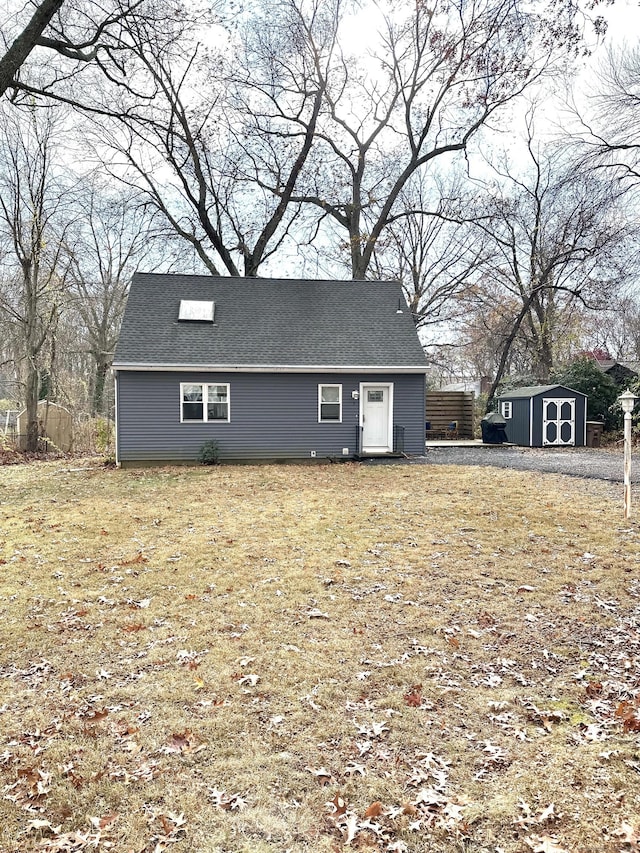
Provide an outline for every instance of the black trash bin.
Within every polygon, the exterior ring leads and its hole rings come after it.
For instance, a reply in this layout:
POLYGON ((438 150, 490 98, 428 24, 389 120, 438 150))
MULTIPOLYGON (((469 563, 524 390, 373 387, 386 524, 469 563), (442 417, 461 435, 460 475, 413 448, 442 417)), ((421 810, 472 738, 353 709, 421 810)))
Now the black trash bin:
POLYGON ((501 444, 508 441, 506 433, 506 419, 495 411, 486 415, 481 421, 481 430, 483 443, 496 444, 501 444))

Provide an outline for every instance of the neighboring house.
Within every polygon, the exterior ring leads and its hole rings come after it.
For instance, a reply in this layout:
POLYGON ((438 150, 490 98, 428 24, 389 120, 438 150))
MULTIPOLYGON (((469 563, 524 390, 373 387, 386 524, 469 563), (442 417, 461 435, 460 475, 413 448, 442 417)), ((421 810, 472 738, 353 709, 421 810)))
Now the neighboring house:
POLYGON ((586 442, 586 420, 587 398, 585 394, 559 385, 548 385, 512 389, 500 396, 498 412, 506 419, 505 429, 508 441, 516 445, 537 447, 558 446, 584 446, 586 442))
POLYGON ((610 362, 597 362, 598 366, 604 373, 610 377, 619 388, 624 389, 636 382, 639 375, 637 362, 619 362, 612 359, 610 362))
POLYGON ((492 383, 489 377, 484 376, 478 379, 463 379, 457 382, 453 382, 443 385, 436 390, 443 392, 473 392, 476 397, 484 394, 488 394, 492 383))
POLYGON ((424 429, 426 360, 399 284, 386 282, 276 280, 136 273, 133 278, 113 366, 116 376, 117 463, 195 461, 205 441, 212 440, 218 443, 221 460, 298 459, 424 453, 424 429))
POLYGON ((589 358, 593 360, 598 368, 604 373, 610 377, 619 388, 623 389, 636 382, 640 373, 640 364, 636 361, 619 361, 613 358, 606 350, 598 349, 590 351, 583 351, 580 355, 585 358, 589 358))

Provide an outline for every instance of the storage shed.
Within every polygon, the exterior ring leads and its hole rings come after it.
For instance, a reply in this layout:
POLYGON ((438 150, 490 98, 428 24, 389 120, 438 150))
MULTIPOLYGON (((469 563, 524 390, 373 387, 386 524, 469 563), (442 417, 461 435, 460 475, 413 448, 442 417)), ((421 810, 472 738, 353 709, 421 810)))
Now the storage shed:
POLYGON ((546 385, 519 388, 511 390, 499 398, 499 413, 506 419, 506 433, 509 442, 521 446, 541 447, 562 446, 586 446, 586 418, 587 398, 585 394, 560 385, 546 385))

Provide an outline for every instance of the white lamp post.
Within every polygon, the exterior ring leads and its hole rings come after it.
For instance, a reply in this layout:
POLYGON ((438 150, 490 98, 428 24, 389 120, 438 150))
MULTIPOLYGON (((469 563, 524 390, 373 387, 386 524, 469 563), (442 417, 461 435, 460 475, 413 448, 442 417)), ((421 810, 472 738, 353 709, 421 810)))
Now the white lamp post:
POLYGON ((631 516, 631 431, 632 413, 637 397, 628 389, 618 397, 624 414, 624 518, 627 519, 631 516))

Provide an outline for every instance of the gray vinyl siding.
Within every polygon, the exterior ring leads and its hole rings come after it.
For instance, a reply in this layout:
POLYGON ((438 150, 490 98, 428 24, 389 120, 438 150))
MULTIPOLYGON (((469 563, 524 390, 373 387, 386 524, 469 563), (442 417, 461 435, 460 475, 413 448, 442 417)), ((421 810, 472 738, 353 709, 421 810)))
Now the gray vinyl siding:
MULTIPOLYGON (((530 446, 530 419, 529 415, 531 398, 512 400, 512 417, 507 420, 505 428, 507 438, 509 442, 520 446, 530 446)), ((502 397, 501 401, 509 400, 509 397, 502 397)))
POLYGON ((352 399, 352 391, 359 391, 360 382, 394 382, 394 424, 404 427, 404 448, 406 453, 416 455, 424 454, 425 379, 423 374, 294 374, 118 371, 117 380, 117 457, 120 462, 167 461, 195 461, 204 442, 212 439, 218 442, 222 460, 309 459, 314 449, 318 458, 343 456, 343 448, 348 448, 349 456, 355 455, 359 415, 359 401, 352 399), (229 383, 230 422, 181 422, 180 383, 229 383), (318 384, 342 384, 342 423, 318 423, 318 384))

